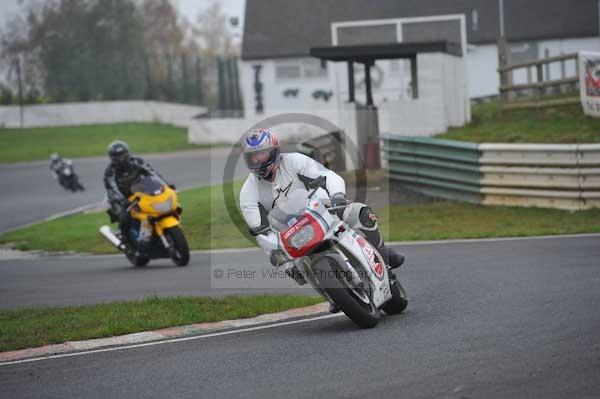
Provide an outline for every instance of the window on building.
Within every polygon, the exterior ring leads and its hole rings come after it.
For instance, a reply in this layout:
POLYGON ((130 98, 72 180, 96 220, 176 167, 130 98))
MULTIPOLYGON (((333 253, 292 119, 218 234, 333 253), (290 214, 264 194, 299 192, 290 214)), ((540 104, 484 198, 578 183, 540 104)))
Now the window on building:
POLYGON ((327 73, 326 64, 323 65, 321 61, 317 59, 306 59, 302 61, 303 76, 306 78, 320 78, 327 77, 327 73))
POLYGON ((293 80, 307 78, 305 79, 326 78, 327 76, 327 67, 322 65, 321 61, 317 59, 308 58, 306 59, 290 61, 289 60, 281 61, 276 61, 275 74, 276 80, 293 80))
POLYGON ((474 31, 478 31, 479 29, 479 23, 478 12, 475 8, 474 10, 473 8, 471 16, 471 20, 472 24, 471 24, 473 32, 474 31))
POLYGON ((390 73, 393 75, 397 75, 401 74, 402 70, 402 64, 400 59, 393 59, 389 61, 390 67, 390 73))
POLYGON ((299 64, 281 63, 277 63, 275 70, 276 80, 282 80, 297 79, 301 77, 301 68, 299 64))

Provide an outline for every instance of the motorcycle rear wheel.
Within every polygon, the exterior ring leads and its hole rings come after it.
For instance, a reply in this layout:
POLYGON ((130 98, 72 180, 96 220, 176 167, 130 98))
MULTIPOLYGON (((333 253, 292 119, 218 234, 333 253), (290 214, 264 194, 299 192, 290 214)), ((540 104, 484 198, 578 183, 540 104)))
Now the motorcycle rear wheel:
POLYGON ((326 256, 317 260, 313 266, 313 269, 319 271, 315 273, 321 285, 321 286, 340 309, 357 325, 361 328, 372 328, 376 326, 381 318, 381 313, 372 303, 366 304, 362 300, 358 298, 354 291, 343 277, 344 273, 341 268, 337 263, 341 261, 332 256, 326 256), (328 277, 323 278, 323 275, 328 277))
POLYGON ((133 266, 140 267, 146 266, 149 263, 150 259, 146 257, 138 255, 134 255, 136 254, 130 252, 126 252, 126 256, 127 258, 133 266))

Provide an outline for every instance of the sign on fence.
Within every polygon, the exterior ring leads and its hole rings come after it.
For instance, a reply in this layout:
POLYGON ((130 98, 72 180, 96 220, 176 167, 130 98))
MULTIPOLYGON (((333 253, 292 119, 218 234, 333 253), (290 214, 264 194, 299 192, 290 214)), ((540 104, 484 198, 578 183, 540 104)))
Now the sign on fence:
POLYGON ((580 87, 581 101, 584 112, 587 115, 600 118, 600 53, 584 52, 583 51, 579 53, 579 67, 580 87))

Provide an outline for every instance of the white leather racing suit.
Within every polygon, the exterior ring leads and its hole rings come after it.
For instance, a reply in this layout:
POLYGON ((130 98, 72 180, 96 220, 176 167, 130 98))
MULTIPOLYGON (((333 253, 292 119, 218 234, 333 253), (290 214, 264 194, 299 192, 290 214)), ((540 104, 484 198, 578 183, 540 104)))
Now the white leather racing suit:
MULTIPOLYGON (((307 189, 311 181, 325 175, 325 189, 329 196, 340 192, 345 194, 346 188, 343 178, 314 160, 300 153, 283 153, 273 182, 259 178, 252 174, 248 176, 240 192, 240 208, 249 227, 254 228, 266 224, 266 218, 268 214, 275 206, 277 201, 298 189, 307 189)), ((364 234, 367 240, 377 248, 383 247, 383 242, 379 233, 375 214, 367 205, 360 203, 353 203, 343 212, 343 220, 353 228, 358 230, 364 234)), ((267 248, 261 245, 265 241, 257 240, 268 256, 271 248, 267 248)))
POLYGON ((261 179, 252 174, 248 176, 241 190, 240 197, 240 206, 245 220, 250 228, 260 226, 266 216, 275 206, 278 200, 298 189, 308 189, 308 184, 313 180, 321 176, 326 176, 325 185, 329 195, 340 192, 345 193, 345 183, 342 177, 310 158, 300 153, 283 153, 276 173, 273 182, 261 179), (260 210, 261 206, 264 210, 260 210))

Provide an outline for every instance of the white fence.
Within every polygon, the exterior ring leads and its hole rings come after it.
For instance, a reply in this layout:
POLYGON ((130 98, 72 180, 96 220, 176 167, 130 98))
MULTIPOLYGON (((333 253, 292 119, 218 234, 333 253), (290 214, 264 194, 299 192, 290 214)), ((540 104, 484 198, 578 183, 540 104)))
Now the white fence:
POLYGON ((74 126, 96 124, 107 124, 131 122, 154 122, 174 125, 181 127, 189 127, 194 117, 206 113, 206 108, 199 106, 151 101, 134 101, 85 102, 35 105, 27 105, 23 107, 23 123, 21 127, 21 111, 19 106, 0 106, 0 127, 13 128, 28 127, 74 126))

